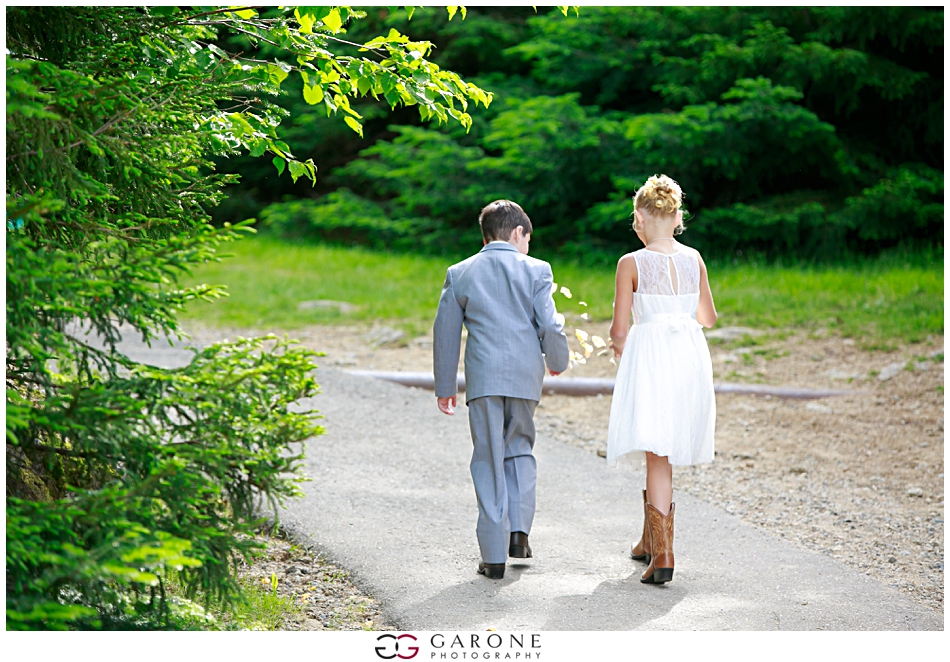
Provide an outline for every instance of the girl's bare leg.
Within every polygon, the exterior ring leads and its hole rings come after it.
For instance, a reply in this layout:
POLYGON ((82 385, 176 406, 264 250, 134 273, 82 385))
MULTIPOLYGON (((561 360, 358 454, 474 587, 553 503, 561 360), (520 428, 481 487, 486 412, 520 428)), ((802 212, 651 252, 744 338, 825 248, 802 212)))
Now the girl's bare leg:
POLYGON ((658 456, 649 452, 645 452, 647 470, 646 481, 647 501, 664 516, 669 515, 672 499, 672 468, 666 456, 658 456))

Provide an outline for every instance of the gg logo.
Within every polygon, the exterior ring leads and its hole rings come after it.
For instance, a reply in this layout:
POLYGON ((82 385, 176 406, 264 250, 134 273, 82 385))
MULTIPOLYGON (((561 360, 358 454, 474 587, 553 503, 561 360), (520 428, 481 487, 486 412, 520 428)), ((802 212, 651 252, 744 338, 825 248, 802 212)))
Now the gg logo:
POLYGON ((406 651, 411 654, 406 655, 400 654, 400 649, 399 640, 409 638, 414 642, 418 639, 410 634, 406 633, 398 636, 391 634, 384 634, 377 637, 377 641, 380 642, 385 639, 393 639, 392 643, 387 641, 384 645, 378 646, 375 649, 378 656, 383 659, 391 659, 395 658, 406 659, 412 659, 418 654, 419 650, 418 646, 407 645, 406 651), (392 651, 389 649, 392 645, 392 651))

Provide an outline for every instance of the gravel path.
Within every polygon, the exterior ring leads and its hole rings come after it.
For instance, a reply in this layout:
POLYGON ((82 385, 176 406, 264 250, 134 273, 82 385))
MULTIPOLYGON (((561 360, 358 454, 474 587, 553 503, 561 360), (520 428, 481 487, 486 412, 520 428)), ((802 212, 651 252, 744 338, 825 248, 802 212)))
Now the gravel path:
POLYGON ((790 545, 688 492, 677 493, 677 578, 661 589, 638 583, 642 565, 628 559, 628 546, 640 526, 642 472, 609 471, 596 455, 540 432, 536 448, 539 465, 538 510, 531 536, 535 557, 525 562, 511 561, 503 581, 491 582, 475 574, 479 556, 473 533, 476 517, 468 469, 471 445, 465 407, 454 418, 441 415, 434 409, 431 393, 324 368, 318 373, 325 393, 300 404, 319 408, 328 433, 307 444, 305 498, 288 504, 281 518, 288 531, 311 540, 380 601, 385 612, 400 629, 429 631, 538 630, 830 630, 941 629, 943 616, 832 558, 790 545))
MULTIPOLYGON (((794 334, 781 334, 728 342, 711 340, 715 379, 790 386, 863 390, 863 394, 811 402, 719 394, 715 463, 676 469, 674 488, 693 494, 798 547, 821 552, 911 596, 917 602, 943 613, 944 593, 944 372, 942 335, 914 345, 897 346, 888 351, 860 349, 853 340, 794 334)), ((407 341, 391 328, 311 327, 294 333, 305 345, 327 352, 320 365, 347 369, 431 371, 431 340, 424 337, 407 341)), ((584 398, 545 395, 537 414, 539 431, 594 453, 604 450, 610 397, 584 398)), ((614 377, 616 368, 605 360, 592 357, 588 364, 574 367, 571 376, 614 377)), ((222 331, 198 330, 196 338, 221 337, 222 331)))
MULTIPOLYGON (((718 396, 717 459, 712 465, 679 469, 674 479, 676 488, 719 507, 794 547, 818 551, 894 588, 943 615, 943 367, 941 338, 887 352, 862 351, 846 340, 790 336, 743 348, 735 342, 712 346, 717 378, 798 386, 864 389, 868 394, 807 403, 743 396, 718 396)), ((364 339, 368 330, 319 327, 293 333, 305 344, 327 352, 320 365, 385 370, 430 370, 431 351, 425 338, 375 348, 364 339)), ((538 414, 539 432, 595 453, 602 450, 610 398, 545 397, 538 414)), ((577 376, 611 376, 613 365, 591 362, 574 370, 577 376)), ((220 338, 223 333, 198 331, 195 340, 220 338)))

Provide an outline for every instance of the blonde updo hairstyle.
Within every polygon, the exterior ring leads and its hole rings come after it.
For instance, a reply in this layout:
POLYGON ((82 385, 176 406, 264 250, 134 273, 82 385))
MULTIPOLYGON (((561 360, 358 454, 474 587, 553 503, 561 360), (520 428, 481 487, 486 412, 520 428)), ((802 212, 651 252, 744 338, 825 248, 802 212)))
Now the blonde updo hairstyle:
MULTIPOLYGON (((681 208, 684 195, 678 183, 666 175, 654 175, 648 179, 644 185, 638 189, 633 197, 634 212, 639 211, 649 217, 662 222, 672 220, 681 208)), ((634 213, 633 222, 633 229, 638 232, 643 230, 643 226, 634 213)), ((685 229, 681 219, 674 229, 674 234, 681 234, 685 229)))

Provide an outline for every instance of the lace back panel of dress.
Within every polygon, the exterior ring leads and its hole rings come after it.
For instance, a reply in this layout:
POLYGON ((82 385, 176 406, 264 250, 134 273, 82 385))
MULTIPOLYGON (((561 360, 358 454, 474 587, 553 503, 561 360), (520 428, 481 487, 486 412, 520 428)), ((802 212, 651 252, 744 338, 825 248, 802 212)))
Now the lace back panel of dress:
POLYGON ((640 294, 657 295, 674 295, 674 284, 676 288, 675 295, 694 294, 699 293, 699 267, 697 258, 693 255, 682 250, 672 255, 642 249, 634 253, 638 271, 638 286, 636 292, 640 294), (670 270, 671 262, 675 271, 675 278, 670 270))

